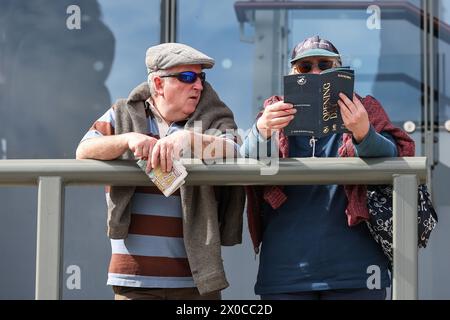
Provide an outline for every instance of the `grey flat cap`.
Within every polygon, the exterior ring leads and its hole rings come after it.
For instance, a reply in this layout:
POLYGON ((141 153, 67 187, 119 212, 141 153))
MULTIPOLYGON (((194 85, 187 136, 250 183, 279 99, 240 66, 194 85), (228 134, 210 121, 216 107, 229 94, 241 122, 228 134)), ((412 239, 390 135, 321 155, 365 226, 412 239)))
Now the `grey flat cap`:
POLYGON ((182 65, 200 64, 204 68, 212 68, 215 62, 214 59, 191 47, 180 43, 166 43, 154 46, 147 49, 145 61, 148 73, 163 69, 167 69, 175 66, 182 65))

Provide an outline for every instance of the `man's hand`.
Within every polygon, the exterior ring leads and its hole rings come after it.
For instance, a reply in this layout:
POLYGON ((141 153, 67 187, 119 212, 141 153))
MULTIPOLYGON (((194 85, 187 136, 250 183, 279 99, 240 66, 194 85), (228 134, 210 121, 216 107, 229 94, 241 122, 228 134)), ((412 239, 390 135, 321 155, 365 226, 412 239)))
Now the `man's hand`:
POLYGON ((170 172, 172 169, 173 159, 179 159, 182 153, 182 151, 189 147, 191 143, 191 132, 184 130, 179 130, 157 141, 157 143, 153 146, 152 150, 149 150, 149 155, 147 165, 147 173, 153 168, 159 165, 161 166, 161 170, 165 172, 170 172))
POLYGON ((287 126, 294 117, 297 110, 289 103, 284 103, 284 101, 280 101, 275 103, 264 108, 263 114, 261 116, 257 121, 257 127, 260 134, 266 139, 267 139, 272 135, 272 131, 281 129, 287 126))
POLYGON ((365 137, 369 131, 370 127, 369 117, 365 108, 354 93, 352 102, 345 94, 341 93, 340 92, 338 103, 340 108, 343 121, 345 125, 352 133, 354 138, 358 143, 362 141, 365 137))
POLYGON ((148 136, 144 134, 134 132, 130 132, 125 134, 127 142, 128 148, 133 152, 135 157, 139 159, 148 159, 151 154, 154 147, 158 140, 155 138, 148 136))
POLYGON ((87 159, 110 160, 116 159, 128 150, 132 150, 137 158, 143 158, 148 157, 149 149, 156 143, 156 139, 140 133, 131 132, 117 135, 95 137, 82 141, 77 148, 76 153, 76 159, 87 159))

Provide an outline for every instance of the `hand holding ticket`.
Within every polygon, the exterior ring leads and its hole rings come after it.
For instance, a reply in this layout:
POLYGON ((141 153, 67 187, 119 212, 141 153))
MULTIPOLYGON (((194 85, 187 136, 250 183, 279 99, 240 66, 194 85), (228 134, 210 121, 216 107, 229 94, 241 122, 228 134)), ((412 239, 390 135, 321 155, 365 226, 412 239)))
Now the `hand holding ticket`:
MULTIPOLYGON (((163 172, 159 166, 151 170, 148 176, 152 181, 162 192, 167 198, 180 187, 185 182, 184 178, 187 176, 187 172, 185 168, 179 160, 173 160, 173 164, 171 172, 163 172)), ((136 162, 140 168, 145 172, 147 164, 147 160, 140 160, 136 162)))

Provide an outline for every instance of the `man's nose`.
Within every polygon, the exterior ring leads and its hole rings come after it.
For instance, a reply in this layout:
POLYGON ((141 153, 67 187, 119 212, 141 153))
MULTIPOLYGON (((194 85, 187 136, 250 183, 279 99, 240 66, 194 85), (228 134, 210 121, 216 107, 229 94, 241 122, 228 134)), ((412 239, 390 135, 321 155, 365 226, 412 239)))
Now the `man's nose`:
POLYGON ((203 84, 200 78, 197 78, 195 82, 194 81, 194 85, 193 88, 197 90, 201 90, 199 91, 203 90, 203 84))
POLYGON ((313 64, 312 68, 310 72, 310 73, 315 74, 320 74, 321 72, 321 70, 317 64, 313 64))

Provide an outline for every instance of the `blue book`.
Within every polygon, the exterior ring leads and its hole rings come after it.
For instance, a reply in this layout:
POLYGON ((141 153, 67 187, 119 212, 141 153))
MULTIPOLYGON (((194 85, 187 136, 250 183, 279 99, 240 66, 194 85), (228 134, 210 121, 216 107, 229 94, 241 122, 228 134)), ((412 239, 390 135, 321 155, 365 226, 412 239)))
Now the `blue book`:
POLYGON ((313 136, 317 138, 330 134, 337 133, 349 132, 346 128, 341 117, 340 108, 337 103, 340 91, 352 100, 354 87, 354 70, 347 67, 339 67, 326 70, 319 74, 296 74, 284 76, 284 101, 293 104, 297 111, 294 118, 284 130, 287 135, 300 135, 313 136))

